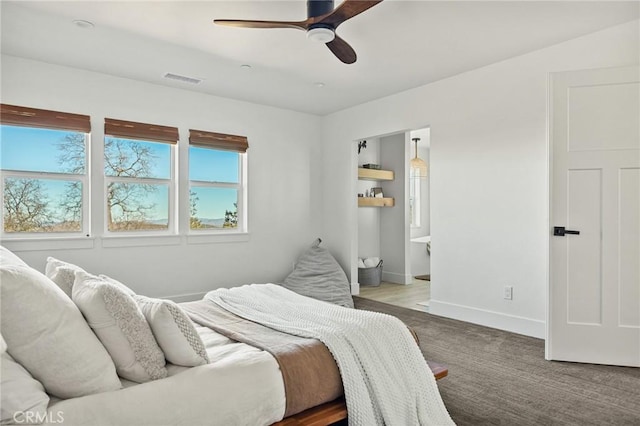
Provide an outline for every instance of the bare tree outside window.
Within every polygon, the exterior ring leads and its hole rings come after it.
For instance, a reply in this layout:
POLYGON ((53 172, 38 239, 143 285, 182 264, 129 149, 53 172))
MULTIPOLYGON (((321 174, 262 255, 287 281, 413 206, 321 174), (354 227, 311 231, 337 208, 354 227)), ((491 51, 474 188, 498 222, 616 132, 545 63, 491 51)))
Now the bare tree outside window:
MULTIPOLYGON (((125 181, 112 182, 107 185, 107 206, 106 211, 108 228, 112 231, 127 231, 149 229, 166 229, 166 226, 150 223, 151 212, 156 208, 156 204, 152 202, 147 202, 148 196, 158 191, 158 185, 139 183, 129 183, 125 181)), ((150 147, 138 142, 111 138, 106 138, 104 147, 105 175, 120 178, 134 178, 139 179, 152 177, 152 171, 156 157, 150 147)))
POLYGON ((4 195, 4 226, 5 232, 45 232, 51 220, 51 213, 48 207, 49 201, 44 192, 41 181, 33 179, 15 179, 11 178, 5 180, 4 195))
MULTIPOLYGON (((24 171, 59 173, 69 175, 69 179, 55 179, 11 176, 10 171, 4 179, 3 208, 4 214, 4 232, 76 232, 82 230, 83 207, 83 181, 72 177, 85 175, 87 171, 86 137, 85 133, 61 132, 62 136, 60 140, 51 142, 55 145, 57 167, 54 163, 49 170, 41 170, 36 167, 24 171)), ((143 179, 152 178, 157 158, 148 143, 110 138, 106 138, 104 149, 104 174, 111 178, 106 189, 106 212, 108 229, 112 231, 124 231, 158 229, 167 229, 166 223, 155 223, 151 219, 157 206, 152 196, 162 190, 168 191, 168 185, 159 185, 155 183, 146 183, 143 179)))
MULTIPOLYGON (((65 172, 73 174, 84 174, 86 171, 86 158, 85 135, 83 134, 76 133, 66 135, 63 140, 57 143, 57 148, 59 152, 58 159, 58 163, 65 172)), ((82 215, 82 193, 81 182, 77 181, 67 182, 64 197, 60 201, 60 207, 66 216, 70 217, 74 221, 80 222, 82 215)))
MULTIPOLYGON (((0 167, 3 190, 3 233, 17 233, 90 232, 90 224, 84 222, 88 217, 89 172, 87 134, 79 132, 3 125, 0 129, 2 133, 2 160, 0 167)), ((120 139, 107 136, 104 140, 104 197, 93 198, 94 202, 103 203, 107 230, 112 232, 129 231, 168 230, 176 220, 172 217, 173 202, 173 153, 171 144, 159 142, 120 139)), ((239 153, 205 148, 190 147, 189 227, 193 230, 237 229, 244 216, 239 218, 238 203, 244 189, 241 179, 239 153)))
MULTIPOLYGON (((155 193, 158 189, 157 185, 140 183, 110 182, 107 186, 106 206, 107 226, 110 231, 130 231, 146 229, 166 229, 166 226, 158 226, 149 222, 150 213, 156 207, 156 203, 146 203, 149 194, 155 193)), ((148 178, 152 176, 151 172, 156 157, 148 146, 135 141, 106 138, 104 146, 104 175, 119 178, 148 178)), ((60 142, 58 147, 61 154, 58 161, 65 170, 71 173, 84 173, 84 139, 70 135, 60 142)), ((81 214, 81 196, 77 197, 76 183, 72 182, 69 186, 61 206, 70 214, 81 214)))
MULTIPOLYGON (((60 142, 55 142, 60 150, 67 145, 75 147, 72 153, 76 165, 74 168, 65 166, 56 167, 54 163, 48 163, 48 167, 37 161, 17 163, 19 174, 11 173, 16 164, 10 159, 2 162, 4 187, 3 198, 3 229, 5 233, 46 232, 82 232, 82 177, 74 178, 85 173, 85 133, 47 131, 48 137, 64 135, 60 142), (37 172, 46 172, 59 175, 55 178, 49 178, 37 172)), ((3 144, 25 143, 22 138, 13 136, 3 140, 3 144)), ((27 150, 23 155, 32 156, 26 158, 37 158, 37 153, 27 150)), ((22 128, 13 128, 13 135, 22 128)))

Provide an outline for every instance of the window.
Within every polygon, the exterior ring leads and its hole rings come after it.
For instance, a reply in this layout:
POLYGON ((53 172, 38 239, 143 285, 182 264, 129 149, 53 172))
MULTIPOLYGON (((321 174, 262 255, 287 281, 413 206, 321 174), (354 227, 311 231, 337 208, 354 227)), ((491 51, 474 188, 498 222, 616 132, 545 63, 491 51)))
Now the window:
POLYGON ((244 174, 248 144, 246 137, 199 131, 190 129, 189 165, 190 227, 192 232, 213 231, 246 231, 246 195, 244 174))
POLYGON ((109 232, 172 232, 175 228, 174 201, 175 197, 174 184, 175 167, 174 147, 178 139, 178 128, 117 120, 106 118, 105 123, 104 157, 106 228, 109 232))
POLYGON ((88 139, 90 131, 90 120, 88 116, 2 104, 0 123, 0 166, 2 194, 2 234, 4 238, 32 236, 73 234, 80 235, 89 233, 89 205, 88 152, 88 139))

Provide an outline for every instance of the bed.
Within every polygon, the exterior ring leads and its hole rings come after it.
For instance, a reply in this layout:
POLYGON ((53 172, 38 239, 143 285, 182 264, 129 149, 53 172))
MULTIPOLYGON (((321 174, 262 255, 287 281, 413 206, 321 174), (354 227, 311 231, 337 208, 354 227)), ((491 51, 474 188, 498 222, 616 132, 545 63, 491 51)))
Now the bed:
MULTIPOLYGON (((409 329, 396 318, 382 314, 358 310, 300 295, 282 285, 262 284, 210 291, 201 302, 178 303, 136 295, 129 287, 106 276, 95 276, 72 264, 48 257, 46 276, 0 246, 2 385, 2 422, 108 426, 145 425, 215 425, 328 424, 348 417, 351 425, 396 424, 452 424, 435 385, 435 377, 443 377, 448 372, 442 366, 427 365, 409 329), (197 358, 197 363, 173 360, 179 346, 182 357, 197 358), (417 416, 415 420, 398 420, 398 415, 417 416), (163 343, 165 333, 171 334, 170 344, 163 343), (160 373, 154 377, 138 377, 151 372, 160 373), (431 412, 437 412, 440 418, 430 419, 431 412), (148 338, 145 348, 139 343, 148 338)), ((314 258, 310 276, 314 280, 318 278, 318 258, 314 258)), ((316 297, 336 297, 334 290, 314 293, 316 297)), ((353 304, 349 293, 342 303, 353 304)))
MULTIPOLYGON (((302 409, 294 409, 295 414, 286 415, 287 401, 281 369, 276 358, 267 351, 239 341, 251 339, 251 334, 234 336, 237 340, 232 339, 208 327, 197 324, 196 328, 205 345, 211 364, 190 368, 167 364, 170 377, 141 384, 122 379, 123 390, 63 400, 52 398, 49 404, 47 419, 55 419, 63 413, 65 425, 107 425, 111 426, 134 425, 235 425, 316 426, 333 424, 348 417, 347 406, 340 386, 338 392, 328 385, 318 398, 321 403, 306 400, 310 407, 302 409)), ((447 367, 439 364, 428 363, 436 380, 445 377, 448 373, 447 367)), ((200 301, 180 304, 185 311, 197 318, 195 306, 204 304, 200 301)), ((240 328, 245 321, 238 318, 240 328)), ((200 317, 197 322, 204 322, 200 317)))

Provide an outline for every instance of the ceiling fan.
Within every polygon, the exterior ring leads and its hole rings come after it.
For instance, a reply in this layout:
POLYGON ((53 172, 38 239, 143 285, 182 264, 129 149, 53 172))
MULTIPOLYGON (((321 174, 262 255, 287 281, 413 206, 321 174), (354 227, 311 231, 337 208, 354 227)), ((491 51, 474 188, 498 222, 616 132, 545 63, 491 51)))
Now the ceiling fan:
POLYGON ((334 9, 334 0, 307 0, 307 19, 303 21, 273 21, 239 20, 215 19, 214 23, 220 25, 245 28, 258 28, 262 29, 283 28, 291 28, 306 31, 308 38, 325 44, 338 59, 347 65, 356 62, 357 56, 353 48, 335 33, 339 25, 381 2, 383 0, 346 0, 334 9))

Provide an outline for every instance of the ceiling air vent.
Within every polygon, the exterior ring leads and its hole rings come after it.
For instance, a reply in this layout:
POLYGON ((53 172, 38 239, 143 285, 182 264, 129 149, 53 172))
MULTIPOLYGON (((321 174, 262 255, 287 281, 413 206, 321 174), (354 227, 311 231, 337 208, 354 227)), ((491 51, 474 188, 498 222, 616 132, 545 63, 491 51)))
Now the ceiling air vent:
POLYGON ((203 80, 201 79, 189 77, 171 73, 166 73, 163 77, 172 80, 178 81, 191 84, 200 84, 203 80))

